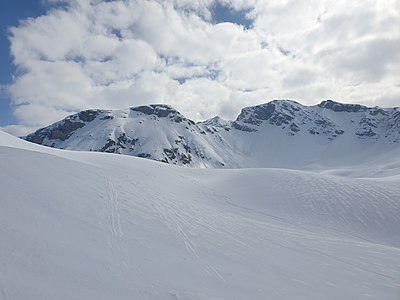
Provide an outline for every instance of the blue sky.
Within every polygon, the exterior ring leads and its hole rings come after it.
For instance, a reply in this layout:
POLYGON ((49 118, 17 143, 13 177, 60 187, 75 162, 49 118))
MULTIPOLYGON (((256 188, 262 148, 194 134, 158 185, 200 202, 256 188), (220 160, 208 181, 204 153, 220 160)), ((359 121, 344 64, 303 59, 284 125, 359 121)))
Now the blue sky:
POLYGON ((252 25, 253 21, 252 19, 247 17, 246 15, 249 11, 246 9, 239 10, 235 10, 226 6, 222 5, 218 2, 217 1, 212 8, 212 14, 213 22, 219 24, 217 23, 229 22, 241 25, 246 29, 249 29, 252 25))
MULTIPOLYGON (((29 17, 35 17, 45 13, 45 8, 41 1, 31 0, 2 0, 0 3, 0 78, 0 85, 6 85, 11 83, 13 74, 15 73, 15 68, 12 63, 12 59, 10 51, 10 44, 8 38, 8 28, 11 26, 16 26, 20 20, 23 20, 29 17)), ((10 104, 10 99, 5 94, 0 92, 0 126, 8 125, 15 121, 12 115, 10 104)))
POLYGON ((0 5, 0 78, 1 90, 8 89, 0 97, 0 129, 16 135, 23 135, 59 120, 74 112, 91 108, 118 109, 152 103, 168 103, 194 121, 203 120, 218 115, 226 119, 234 119, 243 107, 267 102, 276 99, 292 99, 306 105, 314 105, 326 99, 333 99, 340 102, 391 107, 400 105, 400 9, 395 0, 305 0, 291 1, 269 0, 113 0, 69 0, 62 6, 54 6, 59 0, 1 0, 0 5), (52 2, 52 9, 47 12, 48 2, 52 2), (15 67, 12 66, 11 54, 15 59, 15 67), (30 17, 28 22, 17 22, 30 17))

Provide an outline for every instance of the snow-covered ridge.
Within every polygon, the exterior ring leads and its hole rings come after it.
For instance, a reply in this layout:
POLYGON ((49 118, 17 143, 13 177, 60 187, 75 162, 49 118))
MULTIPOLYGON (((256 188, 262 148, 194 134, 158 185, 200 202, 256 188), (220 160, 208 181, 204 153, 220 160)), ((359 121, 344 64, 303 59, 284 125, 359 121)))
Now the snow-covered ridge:
POLYGON ((303 169, 308 166, 317 164, 337 166, 348 165, 349 160, 361 163, 377 158, 384 153, 398 151, 400 146, 400 108, 390 108, 368 107, 356 104, 343 104, 330 100, 326 100, 315 106, 305 106, 291 100, 275 100, 268 103, 244 108, 235 121, 226 121, 217 116, 208 120, 196 123, 183 115, 169 105, 159 104, 135 107, 123 110, 87 110, 70 116, 61 121, 30 134, 25 139, 32 142, 57 148, 66 149, 117 153, 147 158, 168 163, 196 167, 234 168, 239 167, 286 167, 303 169))

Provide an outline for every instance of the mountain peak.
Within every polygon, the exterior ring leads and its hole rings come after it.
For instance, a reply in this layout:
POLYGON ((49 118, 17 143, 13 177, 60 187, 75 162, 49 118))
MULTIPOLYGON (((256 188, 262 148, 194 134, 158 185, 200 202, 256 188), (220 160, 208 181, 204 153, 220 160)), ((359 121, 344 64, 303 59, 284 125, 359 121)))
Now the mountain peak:
POLYGON ((231 126, 232 121, 229 121, 225 120, 218 116, 214 116, 216 117, 213 117, 204 121, 198 122, 198 124, 207 125, 205 126, 223 127, 227 127, 231 126))
POLYGON ((318 108, 319 107, 332 110, 336 112, 356 112, 365 111, 369 108, 368 107, 358 104, 347 104, 341 103, 331 100, 325 100, 318 104, 318 108))
POLYGON ((268 102, 264 104, 260 104, 263 105, 265 105, 271 103, 275 104, 279 106, 302 106, 301 104, 294 100, 290 99, 275 99, 273 100, 268 102))
POLYGON ((169 118, 177 123, 181 123, 181 122, 185 121, 191 125, 195 125, 195 122, 185 117, 178 111, 171 106, 170 105, 162 104, 149 104, 151 105, 146 105, 135 107, 130 108, 131 113, 132 112, 137 112, 137 113, 146 115, 151 116, 155 116, 159 118, 169 118))
POLYGON ((283 124, 288 124, 295 118, 296 112, 300 111, 304 107, 296 101, 290 100, 274 100, 267 103, 249 107, 244 108, 233 124, 235 128, 240 130, 247 131, 258 131, 254 126, 258 126, 265 121, 267 121, 271 124, 279 126, 283 124))
POLYGON ((175 114, 179 113, 178 111, 173 108, 169 105, 161 104, 149 104, 151 105, 146 105, 135 107, 131 107, 130 110, 140 112, 146 115, 155 115, 159 117, 166 117, 170 114, 175 114))

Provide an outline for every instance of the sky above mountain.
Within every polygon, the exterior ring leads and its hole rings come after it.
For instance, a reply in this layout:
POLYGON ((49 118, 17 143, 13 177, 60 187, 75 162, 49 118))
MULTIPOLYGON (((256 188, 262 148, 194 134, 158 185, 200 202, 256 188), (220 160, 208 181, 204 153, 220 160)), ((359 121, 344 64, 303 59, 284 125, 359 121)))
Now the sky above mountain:
POLYGON ((112 1, 90 0, 48 0, 42 1, 6 0, 1 2, 1 40, 0 44, 1 66, 0 126, 7 131, 16 134, 25 134, 77 111, 89 108, 120 108, 152 103, 169 103, 191 119, 200 120, 217 115, 230 119, 236 117, 242 107, 277 99, 294 99, 305 104, 314 104, 329 97, 338 101, 384 106, 400 106, 400 6, 397 0, 328 1, 196 0, 118 0, 112 1))

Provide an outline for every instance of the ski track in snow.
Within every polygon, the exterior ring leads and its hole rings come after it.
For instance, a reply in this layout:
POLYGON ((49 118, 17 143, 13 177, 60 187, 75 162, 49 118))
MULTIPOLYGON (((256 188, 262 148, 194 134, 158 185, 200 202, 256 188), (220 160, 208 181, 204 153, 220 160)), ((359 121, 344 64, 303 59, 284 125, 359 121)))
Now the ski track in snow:
POLYGON ((119 209, 119 199, 118 192, 114 185, 113 181, 107 176, 103 176, 105 177, 105 184, 107 197, 109 204, 109 229, 112 240, 121 248, 121 240, 123 233, 121 225, 121 221, 119 209))
MULTIPOLYGON (((246 202, 236 203, 230 199, 235 195, 225 196, 225 203, 233 207, 259 215, 267 216, 295 226, 306 226, 310 231, 312 226, 326 229, 366 241, 372 241, 365 235, 360 237, 356 232, 373 229, 375 232, 393 230, 400 224, 400 217, 395 212, 400 211, 400 186, 396 184, 386 185, 372 180, 332 178, 310 174, 306 177, 301 177, 289 173, 284 179, 286 187, 284 188, 278 184, 269 184, 265 194, 266 203, 271 203, 271 209, 262 209, 258 206, 253 207, 251 199, 248 205, 242 205, 246 202), (382 214, 380 202, 386 202, 385 214, 382 214), (271 198, 270 194, 276 195, 277 199, 271 198), (344 228, 355 228, 353 232, 344 228), (281 211, 279 207, 283 207, 286 211, 281 211), (312 216, 311 220, 306 216, 312 216)), ((212 190, 207 193, 215 199, 223 199, 223 195, 218 195, 212 190)), ((396 240, 397 245, 400 240, 396 240)))
MULTIPOLYGON (((250 243, 243 240, 244 236, 238 231, 233 230, 232 227, 239 228, 245 225, 240 219, 228 213, 222 212, 215 212, 213 208, 207 208, 202 205, 194 203, 188 198, 185 199, 173 194, 165 194, 161 195, 149 187, 144 188, 133 182, 129 182, 129 178, 124 180, 128 180, 127 184, 134 185, 137 190, 139 195, 143 195, 143 204, 147 207, 147 211, 150 215, 152 211, 161 217, 162 221, 174 236, 186 250, 188 259, 199 261, 201 268, 209 275, 225 283, 223 275, 199 253, 199 247, 204 248, 204 241, 198 244, 199 237, 207 239, 216 235, 229 239, 232 243, 244 248, 248 249, 252 247, 250 243)), ((227 249, 222 249, 223 246, 214 239, 208 241, 223 252, 228 252, 239 261, 241 255, 227 249)), ((124 182, 121 178, 119 182, 124 182)))
MULTIPOLYGON (((316 248, 312 248, 301 242, 305 236, 301 230, 287 228, 269 223, 268 218, 279 221, 291 226, 297 226, 296 222, 292 222, 286 219, 264 214, 267 218, 262 221, 256 221, 247 218, 240 214, 220 210, 213 207, 208 209, 203 205, 197 205, 190 200, 177 197, 173 195, 160 195, 148 188, 142 188, 135 185, 145 196, 146 202, 161 218, 175 236, 185 247, 189 254, 193 254, 192 259, 197 259, 202 265, 204 271, 222 282, 226 281, 223 275, 211 264, 206 261, 199 253, 199 248, 203 247, 206 239, 211 236, 220 236, 221 240, 228 239, 235 247, 223 250, 221 245, 214 239, 208 240, 208 244, 213 244, 232 258, 242 263, 242 253, 235 253, 235 248, 247 249, 250 251, 255 249, 255 241, 267 242, 283 248, 295 250, 301 248, 314 255, 322 256, 329 261, 332 261, 332 265, 342 264, 362 272, 371 273, 389 279, 393 282, 397 281, 395 277, 362 266, 360 262, 343 259, 333 253, 316 248), (196 241, 196 237, 204 234, 201 246, 196 241)), ((221 197, 214 192, 203 190, 204 196, 215 201, 221 197)), ((328 236, 322 240, 319 233, 308 230, 308 239, 320 239, 322 243, 324 239, 329 240, 328 236)), ((338 233, 346 235, 350 238, 356 238, 360 243, 369 241, 361 237, 358 237, 347 232, 336 230, 338 233)), ((311 199, 312 203, 319 200, 311 199)), ((344 205, 343 211, 349 206, 344 205)), ((238 207, 240 212, 244 207, 238 207)), ((293 279, 294 281, 301 282, 301 280, 293 279)), ((400 286, 393 283, 395 288, 400 286)), ((334 232, 335 229, 327 228, 334 232)), ((332 209, 328 205, 327 210, 332 209)))

